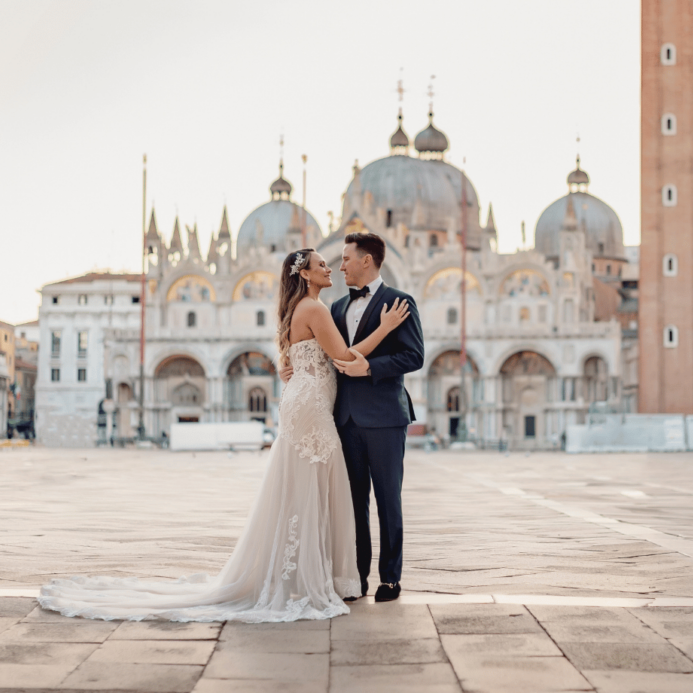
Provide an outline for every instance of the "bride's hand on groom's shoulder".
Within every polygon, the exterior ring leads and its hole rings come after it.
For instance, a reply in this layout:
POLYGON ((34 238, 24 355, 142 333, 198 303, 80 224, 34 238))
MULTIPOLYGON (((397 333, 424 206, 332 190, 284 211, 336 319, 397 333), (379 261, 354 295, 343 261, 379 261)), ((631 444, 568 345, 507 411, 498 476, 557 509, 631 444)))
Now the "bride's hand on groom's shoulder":
POLYGON ((402 299, 396 298, 391 308, 388 311, 388 305, 384 303, 381 313, 381 325, 387 332, 391 332, 404 322, 409 315, 408 307, 408 303, 406 299, 402 299))
POLYGON ((288 383, 291 378, 293 374, 293 367, 289 364, 290 365, 283 366, 279 368, 279 376, 283 383, 288 383))

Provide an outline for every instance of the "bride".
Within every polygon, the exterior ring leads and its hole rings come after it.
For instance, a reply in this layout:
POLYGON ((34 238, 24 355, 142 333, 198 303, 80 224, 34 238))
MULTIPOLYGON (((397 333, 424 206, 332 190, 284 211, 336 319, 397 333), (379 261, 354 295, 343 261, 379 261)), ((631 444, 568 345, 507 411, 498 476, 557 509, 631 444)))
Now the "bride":
MULTIPOLYGON (((343 452, 332 415, 337 386, 336 375, 330 359, 354 360, 325 305, 318 300, 321 289, 332 286, 330 267, 313 248, 290 253, 283 263, 279 304, 279 347, 281 364, 293 366, 294 375, 284 389, 279 408, 279 435, 272 447, 262 485, 234 551, 217 577, 200 574, 168 582, 125 578, 75 576, 69 579, 56 579, 41 588, 41 607, 66 615, 97 619, 272 622, 330 618, 350 612, 343 600, 361 597, 361 583, 356 563, 354 514, 343 452)), ((407 303, 382 308, 380 328, 353 348, 366 357, 387 335, 407 318, 407 303)))

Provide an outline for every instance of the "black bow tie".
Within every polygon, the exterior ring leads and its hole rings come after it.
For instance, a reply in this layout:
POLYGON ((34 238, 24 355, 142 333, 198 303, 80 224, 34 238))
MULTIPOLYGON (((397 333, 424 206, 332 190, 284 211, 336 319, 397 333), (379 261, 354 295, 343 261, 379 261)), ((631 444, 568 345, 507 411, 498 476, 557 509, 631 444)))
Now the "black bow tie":
POLYGON ((351 302, 359 298, 365 297, 369 294, 370 290, 368 284, 361 289, 357 289, 351 288, 349 289, 350 295, 350 302, 351 302))

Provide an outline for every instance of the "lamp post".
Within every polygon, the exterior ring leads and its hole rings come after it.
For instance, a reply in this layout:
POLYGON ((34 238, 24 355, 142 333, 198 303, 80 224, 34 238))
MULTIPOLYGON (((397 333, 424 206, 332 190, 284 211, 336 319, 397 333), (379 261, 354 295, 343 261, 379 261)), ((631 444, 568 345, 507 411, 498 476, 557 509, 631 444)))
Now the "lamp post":
POLYGON ((140 300, 141 310, 140 339, 140 359, 139 382, 139 405, 138 440, 144 440, 145 436, 144 411, 144 361, 145 339, 145 312, 146 290, 145 262, 147 253, 146 238, 146 165, 147 159, 146 154, 143 157, 143 195, 142 218, 142 253, 141 286, 140 300))
POLYGON ((461 230, 460 234, 461 250, 461 269, 462 273, 461 284, 461 319, 460 336, 461 340, 460 357, 460 386, 459 409, 459 418, 457 432, 457 441, 462 442, 467 442, 467 428, 466 424, 467 404, 466 379, 467 351, 466 336, 466 263, 467 223, 467 204, 465 175, 461 169, 460 173, 461 187, 461 230))

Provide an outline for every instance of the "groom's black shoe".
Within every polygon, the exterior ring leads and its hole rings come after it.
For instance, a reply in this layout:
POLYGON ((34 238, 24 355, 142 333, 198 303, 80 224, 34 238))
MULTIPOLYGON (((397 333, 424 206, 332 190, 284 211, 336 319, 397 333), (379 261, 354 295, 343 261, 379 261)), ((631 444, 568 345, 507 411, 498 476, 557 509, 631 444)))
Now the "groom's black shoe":
POLYGON ((381 583, 376 592, 375 597, 375 602, 386 602, 395 600, 399 597, 401 590, 400 584, 398 583, 381 583))

